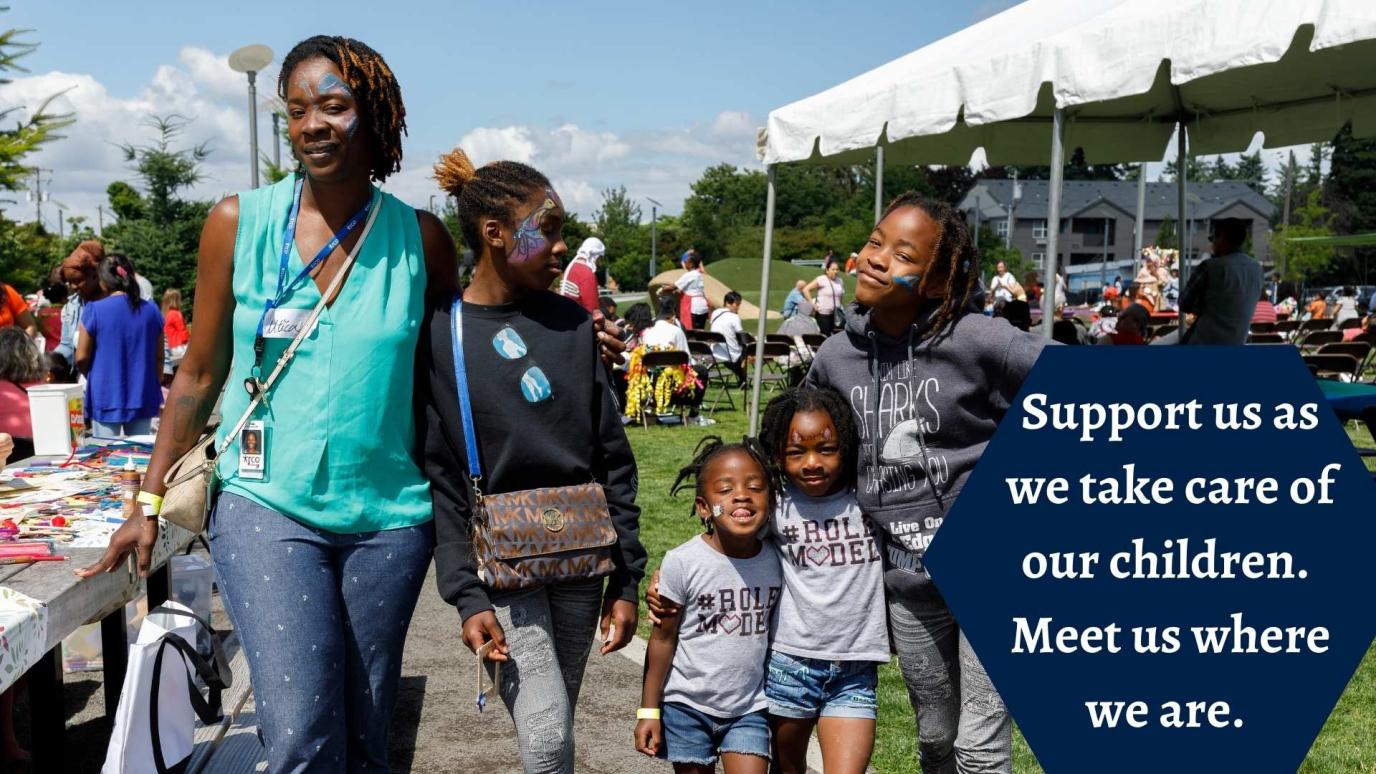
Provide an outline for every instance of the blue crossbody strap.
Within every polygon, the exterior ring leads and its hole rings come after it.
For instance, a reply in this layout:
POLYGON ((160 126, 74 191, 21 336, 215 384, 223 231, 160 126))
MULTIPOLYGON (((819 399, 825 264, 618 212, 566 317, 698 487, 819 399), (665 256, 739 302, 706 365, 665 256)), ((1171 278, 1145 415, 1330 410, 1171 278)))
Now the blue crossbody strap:
POLYGON ((481 471, 466 371, 462 340, 462 293, 456 293, 451 305, 451 314, 453 321, 453 333, 452 342, 455 377, 463 430, 469 474, 473 481, 474 489, 478 492, 478 483, 481 479, 481 471))

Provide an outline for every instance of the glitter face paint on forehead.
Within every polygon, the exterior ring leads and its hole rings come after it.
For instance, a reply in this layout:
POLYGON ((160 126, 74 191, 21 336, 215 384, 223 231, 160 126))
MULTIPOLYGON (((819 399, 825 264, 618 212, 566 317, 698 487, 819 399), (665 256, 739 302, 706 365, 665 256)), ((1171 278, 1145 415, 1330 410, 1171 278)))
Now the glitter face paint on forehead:
POLYGON ((352 92, 347 85, 338 77, 332 73, 327 73, 318 80, 317 88, 320 94, 338 93, 352 97, 352 92))
POLYGON ((544 236, 542 225, 544 218, 554 210, 562 207, 559 197, 552 189, 546 188, 544 201, 520 222, 513 235, 515 244, 508 260, 515 263, 523 263, 544 250, 549 244, 549 240, 544 236))

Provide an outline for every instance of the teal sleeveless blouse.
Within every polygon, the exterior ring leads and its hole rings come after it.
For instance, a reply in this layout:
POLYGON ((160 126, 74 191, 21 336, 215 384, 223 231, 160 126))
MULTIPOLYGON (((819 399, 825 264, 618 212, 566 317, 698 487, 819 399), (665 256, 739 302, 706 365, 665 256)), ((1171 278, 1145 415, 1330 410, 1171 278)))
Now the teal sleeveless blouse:
MULTIPOLYGON (((415 358, 426 280, 422 240, 415 210, 383 192, 377 218, 334 302, 324 310, 315 329, 299 348, 253 418, 264 422, 267 456, 264 480, 243 480, 237 475, 239 446, 234 442, 218 462, 224 489, 311 526, 334 533, 357 533, 414 526, 432 519, 431 490, 417 463, 412 405, 415 358)), ((292 202, 295 177, 289 177, 276 184, 240 194, 238 230, 233 263, 233 360, 221 408, 221 439, 248 407, 249 396, 243 385, 253 365, 256 329, 267 300, 276 292, 282 239, 292 202)), ((285 298, 280 308, 310 310, 321 299, 316 283, 308 280, 285 298)), ((267 339, 263 363, 264 379, 291 339, 267 339)), ((298 274, 305 264, 293 245, 288 276, 298 274)))

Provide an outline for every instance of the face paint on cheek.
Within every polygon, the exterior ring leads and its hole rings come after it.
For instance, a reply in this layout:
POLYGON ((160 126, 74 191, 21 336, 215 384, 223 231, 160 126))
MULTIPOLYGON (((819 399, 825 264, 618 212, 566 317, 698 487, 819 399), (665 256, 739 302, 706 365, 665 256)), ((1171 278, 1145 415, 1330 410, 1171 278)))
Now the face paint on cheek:
POLYGON ((344 128, 344 131, 346 138, 352 140, 358 130, 359 120, 356 113, 350 117, 344 128))
POLYGON ((910 292, 916 292, 919 285, 922 279, 922 275, 918 272, 913 274, 892 276, 892 281, 908 290, 910 292))

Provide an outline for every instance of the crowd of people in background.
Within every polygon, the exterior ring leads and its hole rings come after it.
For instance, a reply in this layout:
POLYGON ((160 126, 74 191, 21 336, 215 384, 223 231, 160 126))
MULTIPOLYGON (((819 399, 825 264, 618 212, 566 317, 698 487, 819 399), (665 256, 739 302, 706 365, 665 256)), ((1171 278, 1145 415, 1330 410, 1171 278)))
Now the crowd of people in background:
POLYGON ((93 435, 108 439, 150 434, 163 403, 164 389, 176 362, 184 355, 190 337, 178 288, 166 288, 159 308, 149 280, 138 272, 131 256, 107 251, 102 241, 84 240, 52 270, 43 286, 27 298, 11 285, 0 282, 0 431, 12 436, 17 460, 32 454, 32 430, 27 388, 44 383, 84 385, 85 421, 93 435))

